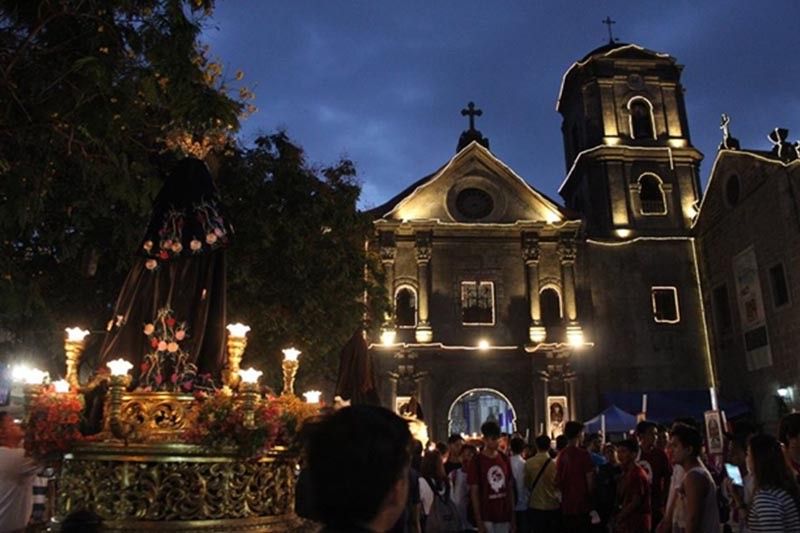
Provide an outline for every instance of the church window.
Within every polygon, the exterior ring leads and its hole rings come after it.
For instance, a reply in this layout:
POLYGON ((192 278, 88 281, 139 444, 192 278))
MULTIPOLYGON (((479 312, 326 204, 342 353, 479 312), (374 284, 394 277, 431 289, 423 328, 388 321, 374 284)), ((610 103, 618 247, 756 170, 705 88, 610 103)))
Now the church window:
POLYGON ((396 291, 395 300, 395 321, 397 326, 401 328, 414 328, 417 324, 417 298, 415 290, 411 287, 407 286, 403 286, 396 291))
POLYGON ((673 287, 654 286, 651 290, 651 297, 654 320, 658 323, 665 323, 672 324, 680 322, 677 288, 673 287))
POLYGON ((721 337, 731 332, 733 325, 728 292, 725 284, 715 288, 712 293, 712 300, 714 321, 717 335, 721 337))
POLYGON ((783 265, 780 263, 769 269, 769 277, 772 290, 773 304, 776 309, 789 303, 790 300, 788 286, 783 265))
POLYGON ((735 206, 739 201, 740 193, 740 182, 738 176, 735 174, 731 174, 728 178, 725 185, 725 195, 728 205, 731 207, 735 206))
POLYGON ((652 104, 646 99, 642 97, 635 97, 628 102, 628 108, 630 116, 630 131, 632 139, 655 139, 654 121, 652 104))
POLYGON ((667 213, 665 197, 661 179, 654 174, 647 173, 640 176, 638 181, 639 187, 639 195, 641 211, 642 215, 663 215, 667 213))
POLYGON ((465 281, 461 283, 461 295, 462 323, 465 325, 494 325, 495 321, 494 310, 494 283, 490 281, 465 281))
POLYGON ((545 287, 540 292, 539 298, 540 300, 540 309, 542 324, 545 327, 552 327, 561 324, 563 314, 562 310, 560 294, 554 287, 545 287))

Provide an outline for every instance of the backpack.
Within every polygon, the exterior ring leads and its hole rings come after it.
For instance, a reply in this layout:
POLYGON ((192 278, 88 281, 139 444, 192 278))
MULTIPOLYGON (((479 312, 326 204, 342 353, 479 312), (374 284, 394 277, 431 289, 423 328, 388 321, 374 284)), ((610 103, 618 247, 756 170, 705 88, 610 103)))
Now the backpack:
POLYGON ((455 532, 459 532, 463 530, 457 507, 450 497, 449 490, 449 485, 445 483, 445 490, 444 494, 439 494, 439 490, 426 479, 426 483, 430 486, 433 492, 433 501, 429 512, 426 519, 425 529, 426 533, 455 532))

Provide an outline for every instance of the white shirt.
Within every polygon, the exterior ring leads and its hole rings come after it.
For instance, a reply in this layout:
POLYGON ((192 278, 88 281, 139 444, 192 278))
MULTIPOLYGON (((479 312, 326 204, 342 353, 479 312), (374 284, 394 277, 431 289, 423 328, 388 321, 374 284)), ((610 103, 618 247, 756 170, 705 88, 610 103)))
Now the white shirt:
POLYGON ((0 533, 22 529, 27 525, 31 514, 33 501, 33 482, 39 466, 24 455, 24 448, 14 448, 0 447, 0 533))
POLYGON ((424 515, 427 516, 430 512, 431 507, 433 502, 433 497, 434 495, 433 490, 429 484, 426 479, 421 476, 419 478, 419 486, 420 498, 424 515))
POLYGON ((516 491, 516 498, 515 511, 527 511, 530 497, 530 493, 525 486, 525 461, 521 455, 513 455, 510 460, 512 474, 514 478, 516 491))
POLYGON ((682 533, 686 530, 687 510, 687 506, 685 493, 683 487, 687 476, 693 472, 705 478, 708 488, 704 500, 700 505, 701 521, 700 531, 703 533, 717 533, 720 531, 719 512, 717 502, 716 485, 711 475, 701 461, 699 466, 693 468, 683 476, 683 481, 680 488, 676 493, 676 497, 672 528, 673 533, 682 533))

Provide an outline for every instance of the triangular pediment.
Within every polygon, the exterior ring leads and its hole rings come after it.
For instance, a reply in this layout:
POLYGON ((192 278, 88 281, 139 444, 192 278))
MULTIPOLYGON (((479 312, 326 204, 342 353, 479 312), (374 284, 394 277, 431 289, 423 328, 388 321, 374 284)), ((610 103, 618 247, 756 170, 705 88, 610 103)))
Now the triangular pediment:
POLYGON ((447 223, 476 223, 511 224, 522 221, 560 222, 568 218, 563 208, 534 188, 479 143, 473 142, 458 153, 446 164, 437 171, 421 180, 383 206, 375 210, 376 218, 401 221, 424 220, 434 220, 447 223))

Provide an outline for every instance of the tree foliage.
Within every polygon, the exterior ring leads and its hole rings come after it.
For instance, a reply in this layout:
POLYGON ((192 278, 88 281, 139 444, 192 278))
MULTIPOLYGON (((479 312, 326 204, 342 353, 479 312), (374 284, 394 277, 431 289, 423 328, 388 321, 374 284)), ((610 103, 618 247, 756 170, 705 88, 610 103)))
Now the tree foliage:
MULTIPOLYGON (((302 351, 299 379, 300 386, 320 387, 336 377, 339 350, 352 334, 364 324, 364 316, 383 316, 388 301, 380 285, 378 263, 365 249, 365 243, 372 230, 371 218, 357 209, 360 188, 355 180, 356 170, 350 161, 343 160, 332 166, 316 168, 307 163, 303 151, 282 132, 258 138, 254 148, 241 152, 238 157, 229 159, 221 172, 226 178, 223 196, 235 229, 235 242, 229 253, 229 293, 228 312, 231 319, 244 321, 253 327, 243 365, 254 365, 267 372, 267 379, 275 386, 279 385, 281 349, 293 345, 302 351), (364 305, 364 296, 368 296, 369 310, 364 305)), ((368 321, 367 329, 375 325, 368 321)))
POLYGON ((212 9, 212 1, 155 0, 1 0, 0 5, 0 251, 0 341, 7 346, 25 346, 59 359, 60 332, 66 325, 83 324, 99 329, 98 317, 106 317, 130 262, 163 173, 170 165, 170 148, 205 150, 226 144, 251 96, 245 87, 231 98, 221 68, 198 43, 201 25, 212 9))

